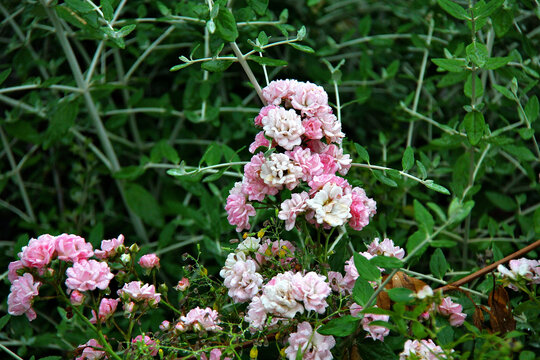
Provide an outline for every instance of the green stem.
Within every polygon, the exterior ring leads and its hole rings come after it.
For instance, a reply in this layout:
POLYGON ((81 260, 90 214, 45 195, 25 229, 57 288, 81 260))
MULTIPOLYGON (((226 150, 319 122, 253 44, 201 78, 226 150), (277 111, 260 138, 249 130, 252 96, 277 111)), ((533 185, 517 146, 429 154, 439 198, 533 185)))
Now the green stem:
POLYGON ((231 42, 230 45, 238 60, 256 91, 262 103, 266 106, 266 102, 262 94, 262 90, 257 80, 247 62, 245 58, 250 54, 243 55, 238 46, 235 42, 231 42))
POLYGON ((2 349, 3 350, 14 358, 20 360, 24 360, 5 346, 2 344, 0 344, 0 349, 2 349))

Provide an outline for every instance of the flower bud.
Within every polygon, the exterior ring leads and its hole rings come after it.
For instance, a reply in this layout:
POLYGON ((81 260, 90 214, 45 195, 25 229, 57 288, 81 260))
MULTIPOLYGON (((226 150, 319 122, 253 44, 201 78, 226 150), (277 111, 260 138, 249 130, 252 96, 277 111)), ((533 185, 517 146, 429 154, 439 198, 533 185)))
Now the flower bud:
POLYGON ((161 293, 167 293, 168 291, 168 286, 164 283, 163 283, 159 285, 158 290, 161 293))
POLYGON ((122 254, 120 258, 120 261, 123 263, 121 264, 127 265, 131 262, 131 258, 130 254, 122 254))
POLYGON ((176 290, 181 291, 185 291, 188 287, 189 289, 190 284, 189 279, 188 279, 185 277, 181 279, 175 287, 176 290))
POLYGON ((128 303, 124 303, 123 307, 124 311, 124 312, 129 313, 133 313, 135 309, 135 304, 134 302, 130 302, 128 303))
POLYGON ((156 254, 149 254, 145 255, 140 258, 138 263, 142 268, 150 270, 154 268, 159 268, 160 266, 160 261, 159 256, 158 258, 156 254))
POLYGON ((186 325, 181 321, 179 321, 179 322, 175 324, 175 332, 180 333, 182 333, 186 331, 187 329, 186 325))
POLYGON ((255 346, 253 346, 250 351, 250 359, 257 359, 258 357, 258 348, 255 346))
POLYGON ((78 290, 74 290, 71 294, 70 297, 70 301, 72 305, 76 306, 80 305, 84 302, 85 298, 85 295, 79 291, 78 290))
POLYGON ((129 251, 132 253, 138 253, 140 250, 139 246, 135 243, 133 244, 129 247, 129 251))
POLYGON ((164 320, 159 326, 160 330, 165 331, 169 330, 170 328, 170 322, 166 320, 164 320))

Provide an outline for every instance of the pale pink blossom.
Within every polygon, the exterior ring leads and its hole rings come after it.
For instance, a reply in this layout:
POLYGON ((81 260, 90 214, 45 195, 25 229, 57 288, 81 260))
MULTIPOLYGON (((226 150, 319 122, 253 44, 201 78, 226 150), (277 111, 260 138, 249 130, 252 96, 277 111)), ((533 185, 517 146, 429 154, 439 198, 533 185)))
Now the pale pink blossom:
POLYGON ((305 130, 304 135, 307 139, 318 140, 322 138, 323 137, 322 124, 320 120, 317 118, 314 117, 303 120, 302 119, 302 124, 305 130))
MULTIPOLYGON (((389 329, 383 326, 377 325, 370 325, 374 321, 382 321, 389 322, 389 315, 376 314, 364 313, 361 322, 363 328, 367 333, 366 338, 370 337, 374 340, 384 341, 384 338, 390 333, 389 329)), ((351 314, 352 316, 359 317, 363 309, 359 304, 353 303, 350 308, 351 314)))
POLYGON ((250 327, 250 331, 253 332, 256 330, 262 330, 267 318, 267 314, 264 306, 262 303, 260 296, 255 296, 252 300, 248 306, 246 315, 245 320, 249 323, 250 327))
POLYGON ((125 284, 117 293, 125 302, 130 299, 134 301, 145 302, 143 303, 148 304, 151 306, 156 305, 160 302, 161 298, 161 294, 156 292, 154 285, 144 284, 140 281, 134 281, 125 284))
POLYGON ((465 320, 466 314, 462 313, 462 305, 453 302, 450 297, 446 297, 442 299, 442 303, 438 305, 437 310, 443 315, 449 317, 449 321, 451 326, 461 326, 465 320))
MULTIPOLYGON (((201 355, 201 360, 220 360, 222 355, 222 353, 221 349, 215 348, 210 351, 210 354, 209 359, 204 352, 201 355)), ((232 358, 228 357, 226 357, 222 360, 232 360, 232 358)))
POLYGON ((285 228, 288 232, 294 227, 297 216, 305 212, 307 208, 306 200, 310 197, 306 192, 299 193, 301 194, 295 193, 291 194, 291 199, 288 199, 282 202, 281 209, 278 214, 278 218, 285 221, 285 228))
POLYGON ((160 260, 159 258, 156 254, 153 253, 144 255, 140 258, 138 263, 142 268, 147 269, 159 268, 160 266, 160 260))
POLYGON ((226 260, 224 265, 220 272, 220 276, 224 278, 226 277, 228 272, 232 271, 233 268, 236 263, 236 262, 240 261, 244 262, 249 259, 251 259, 251 258, 247 256, 245 252, 240 251, 240 252, 229 253, 226 260))
POLYGON ((289 360, 293 360, 297 359, 298 353, 302 354, 301 359, 308 360, 328 360, 333 359, 333 357, 330 350, 335 346, 335 339, 331 336, 324 336, 313 330, 313 329, 309 322, 304 321, 298 325, 297 332, 291 334, 288 339, 289 345, 285 350, 285 354, 289 360))
POLYGON ((267 116, 269 111, 272 109, 274 109, 278 108, 277 106, 273 105, 268 105, 264 107, 260 109, 260 111, 256 118, 254 120, 254 124, 259 127, 263 127, 262 121, 263 117, 267 116))
POLYGON ((434 293, 432 289, 429 285, 426 285, 416 293, 416 297, 421 300, 424 300, 422 299, 433 297, 434 293))
POLYGON ((110 240, 103 240, 101 243, 101 250, 94 250, 95 256, 99 259, 104 259, 109 258, 115 256, 119 247, 124 244, 124 237, 121 233, 117 238, 114 238, 110 240))
POLYGON ((98 341, 94 339, 90 339, 88 342, 78 347, 79 351, 82 347, 83 349, 81 355, 74 360, 96 360, 104 358, 106 354, 104 350, 98 350, 103 348, 98 342, 98 341))
POLYGON ((338 171, 340 175, 346 175, 349 170, 351 166, 352 160, 349 154, 344 154, 343 149, 333 144, 329 144, 321 154, 321 161, 328 162, 328 165, 325 164, 324 172, 330 174, 334 174, 338 171), (323 158, 327 158, 327 160, 323 160, 323 158))
POLYGON ((84 302, 85 298, 85 295, 81 292, 77 290, 75 290, 71 292, 70 297, 70 303, 75 306, 79 306, 80 305, 84 302))
POLYGON ((312 180, 307 183, 311 189, 309 192, 310 196, 313 195, 320 190, 327 184, 334 184, 344 189, 345 193, 351 193, 352 188, 349 184, 345 178, 337 176, 333 174, 321 174, 323 175, 314 176, 312 180))
POLYGON ((132 340, 132 344, 136 344, 139 346, 143 345, 142 346, 149 349, 145 350, 145 354, 147 350, 148 352, 151 356, 156 356, 158 353, 158 348, 155 341, 150 338, 149 336, 145 335, 139 335, 133 339, 132 340))
POLYGON ((344 278, 342 274, 338 272, 333 271, 329 271, 328 274, 328 281, 330 286, 332 290, 343 295, 346 291, 346 285, 344 282, 344 278))
POLYGON ((423 339, 419 341, 417 340, 407 340, 404 345, 404 350, 400 354, 400 360, 407 360, 411 359, 420 360, 426 360, 449 359, 445 353, 440 346, 438 346, 430 339, 423 339))
POLYGON ((15 280, 19 278, 18 270, 20 270, 24 268, 22 261, 18 260, 16 261, 10 262, 8 266, 8 278, 11 283, 15 280))
POLYGON ((291 105, 297 110, 301 111, 302 115, 309 117, 320 116, 318 115, 332 111, 328 105, 328 95, 322 87, 309 82, 299 82, 295 88, 291 98, 291 105))
POLYGON ((280 188, 268 185, 263 180, 260 175, 263 164, 265 164, 266 160, 263 153, 258 153, 252 157, 249 163, 244 166, 244 177, 241 186, 236 190, 237 185, 231 190, 231 194, 238 194, 243 194, 247 195, 249 201, 263 201, 266 195, 275 195, 279 192, 280 188))
POLYGON ((352 198, 352 202, 350 208, 351 218, 349 221, 349 226, 353 229, 359 231, 369 224, 370 218, 373 217, 376 212, 376 202, 372 199, 367 197, 366 193, 363 189, 359 187, 354 187, 351 192, 352 198))
POLYGON ((32 300, 39 294, 38 290, 41 285, 41 282, 34 282, 33 275, 26 273, 13 281, 10 290, 7 301, 9 314, 18 316, 26 313, 27 318, 31 321, 36 318, 36 314, 32 307, 32 300))
POLYGON ((267 240, 263 242, 259 248, 257 253, 255 254, 257 263, 262 264, 266 263, 266 257, 277 257, 281 259, 286 259, 293 255, 296 249, 292 243, 286 240, 278 240, 273 242, 267 239, 267 240))
POLYGON ((170 322, 168 320, 164 320, 159 326, 159 329, 162 331, 166 331, 170 329, 170 322))
POLYGON ((255 138, 254 142, 249 146, 249 150, 252 154, 253 153, 260 147, 264 147, 268 148, 272 147, 270 142, 264 135, 264 131, 260 131, 255 137, 255 138))
POLYGON ((236 183, 235 187, 233 189, 227 199, 227 203, 224 209, 227 211, 228 215, 227 219, 231 225, 236 225, 236 231, 240 232, 245 229, 250 229, 249 218, 251 216, 255 216, 256 212, 253 206, 246 202, 246 196, 235 190, 239 188, 240 183, 236 183))
POLYGON ((277 189, 282 189, 284 185, 290 190, 294 189, 299 183, 303 176, 302 168, 294 163, 287 155, 280 153, 272 153, 269 157, 261 166, 260 177, 264 182, 266 184, 277 189))
POLYGON ((375 256, 380 255, 390 257, 394 257, 400 259, 404 259, 405 252, 402 248, 398 246, 394 246, 394 242, 391 239, 385 238, 381 243, 379 238, 374 238, 374 240, 368 245, 367 252, 375 256))
POLYGON ((175 289, 179 291, 183 291, 187 290, 188 287, 189 289, 190 284, 189 279, 185 277, 183 277, 178 283, 175 287, 175 289))
POLYGON ((322 175, 324 171, 323 164, 320 159, 319 154, 310 152, 312 151, 308 148, 304 148, 297 146, 291 151, 287 151, 286 154, 294 161, 295 165, 299 165, 302 170, 302 180, 308 182, 312 180, 314 176, 322 175))
POLYGON ((241 252, 250 253, 255 252, 259 249, 260 245, 260 239, 255 237, 247 237, 245 240, 240 243, 237 247, 236 252, 241 252))
POLYGON ((195 331, 212 331, 216 332, 222 329, 219 325, 218 312, 208 307, 202 310, 199 306, 187 312, 186 316, 182 316, 180 319, 184 324, 188 326, 192 326, 195 331))
POLYGON ((342 131, 342 127, 340 122, 338 120, 335 115, 330 112, 326 112, 318 114, 318 118, 322 125, 323 133, 328 143, 335 143, 340 144, 345 135, 342 131))
POLYGON ((307 200, 306 202, 309 208, 314 211, 314 214, 317 224, 326 224, 332 227, 340 226, 345 224, 351 216, 350 208, 352 201, 352 196, 341 186, 332 183, 328 183, 315 194, 313 198, 307 200))
POLYGON ((271 82, 262 90, 263 96, 267 103, 273 105, 279 105, 283 102, 286 107, 290 105, 290 99, 292 95, 296 92, 300 84, 295 80, 285 79, 287 80, 275 80, 271 82))
POLYGON ((322 315, 328 305, 326 299, 332 290, 326 281, 326 277, 313 272, 308 272, 307 274, 303 275, 299 273, 294 274, 293 295, 297 301, 303 301, 304 307, 307 311, 315 311, 322 315))
POLYGON ((256 272, 257 267, 255 261, 251 260, 245 261, 237 261, 232 268, 232 269, 225 274, 224 285, 229 289, 228 294, 235 302, 239 303, 248 301, 258 293, 263 282, 263 278, 260 274, 256 272))
POLYGON ((65 233, 56 237, 55 244, 58 259, 63 261, 70 262, 74 263, 83 260, 87 260, 94 255, 92 244, 85 241, 85 239, 79 236, 70 234, 65 234, 65 233))
POLYGON ((93 290, 97 288, 103 290, 107 288, 110 281, 114 276, 111 272, 107 263, 94 260, 83 260, 73 264, 74 265, 66 270, 67 279, 65 283, 69 289, 82 291, 93 290))
POLYGON ((176 333, 182 333, 187 331, 188 329, 188 327, 181 321, 180 321, 175 324, 175 328, 174 329, 176 333))
POLYGON ((300 117, 294 109, 287 110, 281 107, 277 107, 269 110, 266 116, 263 117, 261 121, 265 135, 273 139, 280 146, 288 150, 292 150, 293 147, 301 144, 301 137, 305 131, 300 117))
POLYGON ((44 234, 35 239, 30 240, 27 246, 24 246, 18 255, 22 263, 26 267, 36 268, 41 270, 49 264, 53 259, 55 252, 55 237, 48 234, 44 234))
POLYGON ((518 287, 512 283, 515 282, 523 281, 527 282, 531 282, 534 284, 540 284, 540 262, 537 260, 532 260, 525 258, 521 258, 519 259, 510 260, 508 265, 509 269, 501 264, 497 268, 501 276, 505 277, 505 284, 513 290, 517 291, 518 287))
POLYGON ((300 303, 296 301, 294 294, 294 278, 292 272, 288 271, 277 275, 270 280, 263 288, 263 293, 261 297, 261 301, 267 313, 269 313, 287 318, 293 318, 297 312, 303 313, 304 309, 300 303))
POLYGON ((95 324, 99 318, 99 320, 102 324, 104 322, 112 316, 116 310, 117 306, 121 299, 115 299, 103 298, 100 303, 98 311, 98 315, 96 319, 96 314, 94 310, 92 310, 92 317, 89 321, 95 324))

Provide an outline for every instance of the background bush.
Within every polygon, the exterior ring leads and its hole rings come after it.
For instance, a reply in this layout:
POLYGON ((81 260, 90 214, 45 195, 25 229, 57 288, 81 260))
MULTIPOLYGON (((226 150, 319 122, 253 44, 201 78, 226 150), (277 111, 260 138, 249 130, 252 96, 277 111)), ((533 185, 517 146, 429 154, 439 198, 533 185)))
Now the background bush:
MULTIPOLYGON (((376 235, 391 237, 397 244, 410 249, 425 231, 437 233, 435 246, 443 250, 448 266, 439 276, 449 281, 499 259, 540 236, 539 149, 535 134, 538 124, 540 9, 536 1, 412 1, 272 1, 267 5, 264 0, 230 1, 237 27, 222 13, 212 14, 202 1, 101 1, 99 11, 83 0, 41 1, 2 1, 0 22, 1 62, 0 68, 1 140, 0 163, 1 263, 5 268, 28 239, 43 233, 78 233, 98 247, 100 241, 124 234, 128 243, 138 242, 145 252, 158 252, 164 268, 164 281, 171 284, 178 280, 182 252, 198 253, 210 273, 216 273, 226 257, 229 240, 238 236, 226 219, 223 202, 233 183, 241 177, 239 165, 174 178, 165 172, 170 168, 191 169, 250 159, 247 149, 256 132, 251 123, 261 105, 240 64, 211 58, 235 55, 223 37, 233 37, 243 53, 277 42, 284 44, 264 48, 264 59, 248 61, 259 83, 266 85, 263 63, 270 79, 294 78, 323 85, 335 105, 338 87, 343 126, 348 140, 344 146, 356 162, 397 169, 356 168, 348 175, 378 202, 378 212, 369 227, 346 237, 357 250, 376 235), (474 6, 475 21, 467 20, 467 7, 474 6), (216 32, 205 22, 214 15, 216 32), (399 175, 401 169, 422 182, 399 175), (171 73, 170 68, 182 64, 186 66, 171 73), (460 221, 447 221, 456 212, 460 221)), ((40 320, 25 326, 27 319, 15 319, 2 330, 4 344, 18 346, 21 356, 67 350, 88 339, 65 331, 45 315, 50 309, 37 307, 40 320)), ((338 268, 349 255, 344 242, 331 261, 338 268)), ((538 323, 522 323, 536 334, 527 345, 538 349, 538 323)), ((416 263, 415 271, 432 274, 429 260, 416 263)), ((487 294, 493 281, 485 277, 476 287, 487 294)), ((422 259, 434 253, 431 246, 422 259)))

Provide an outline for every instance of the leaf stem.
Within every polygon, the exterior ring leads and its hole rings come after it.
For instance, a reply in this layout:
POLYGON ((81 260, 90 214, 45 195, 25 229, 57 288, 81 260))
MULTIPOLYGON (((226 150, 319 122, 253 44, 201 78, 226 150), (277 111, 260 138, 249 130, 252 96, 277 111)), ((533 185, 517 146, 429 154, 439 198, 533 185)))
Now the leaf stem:
POLYGON ((250 54, 243 55, 238 46, 235 42, 230 42, 230 45, 238 60, 256 91, 262 103, 266 106, 266 102, 262 94, 262 90, 259 84, 247 62, 245 58, 250 54))

